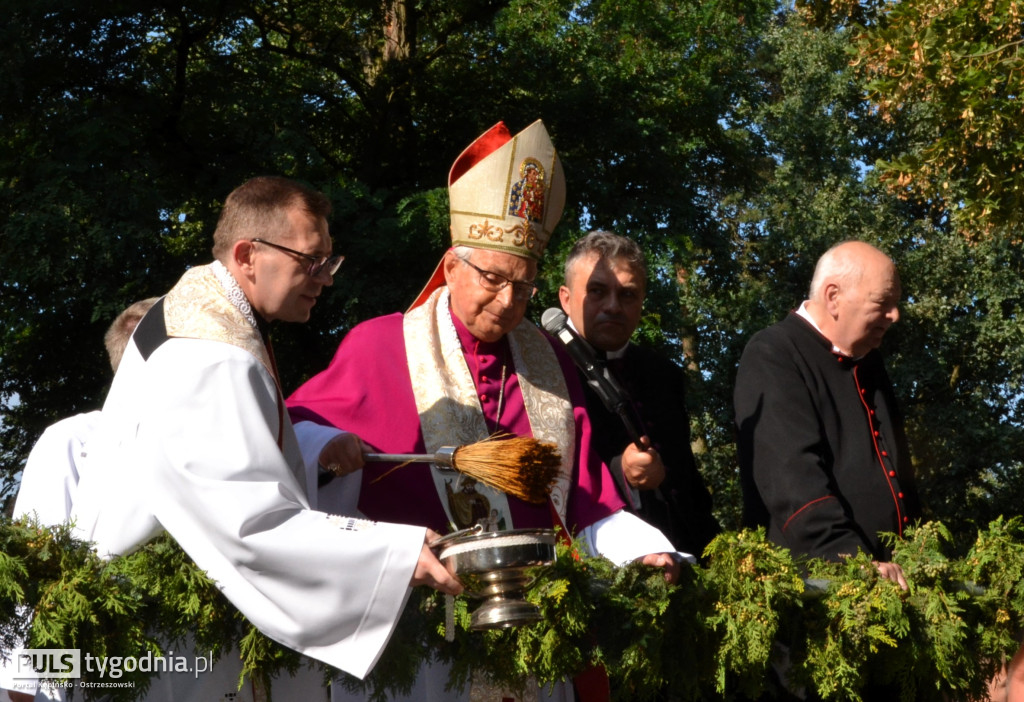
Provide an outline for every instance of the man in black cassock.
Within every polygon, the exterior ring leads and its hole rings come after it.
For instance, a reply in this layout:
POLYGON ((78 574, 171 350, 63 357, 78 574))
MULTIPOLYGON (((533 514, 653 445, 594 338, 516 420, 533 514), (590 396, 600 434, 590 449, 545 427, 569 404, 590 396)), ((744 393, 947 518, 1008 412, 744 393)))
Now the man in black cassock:
MULTIPOLYGON (((881 531, 899 534, 919 516, 919 507, 902 418, 878 348, 887 329, 899 319, 900 281, 893 261, 880 250, 863 242, 849 241, 834 246, 818 260, 807 300, 778 323, 752 336, 742 355, 733 392, 745 526, 765 525, 770 540, 796 554, 837 561, 861 551, 870 554, 880 575, 908 589, 901 567, 890 561, 891 553, 879 536, 881 531)), ((861 692, 864 699, 883 702, 899 700, 898 685, 870 683, 861 692)), ((785 656, 775 664, 787 693, 785 656)), ((812 694, 798 699, 819 699, 812 694)))
POLYGON ((889 561, 891 553, 879 537, 880 531, 899 534, 919 516, 919 505, 901 416, 878 348, 888 327, 899 319, 900 282, 895 266, 886 254, 863 242, 849 241, 833 247, 819 259, 810 288, 809 299, 782 321, 754 335, 743 352, 733 393, 746 526, 765 525, 770 540, 797 553, 834 561, 861 551, 871 554, 881 574, 907 588, 901 569, 889 561))
POLYGON ((643 253, 633 240, 608 232, 594 231, 577 241, 565 262, 565 283, 559 291, 561 305, 574 329, 593 347, 631 399, 644 450, 635 445, 619 415, 608 409, 583 376, 588 414, 594 427, 592 444, 610 468, 629 510, 660 529, 679 550, 699 557, 707 543, 721 530, 712 513, 712 499, 696 467, 690 444, 689 419, 685 405, 684 375, 682 369, 662 354, 629 342, 640 320, 646 289, 647 271, 643 253))

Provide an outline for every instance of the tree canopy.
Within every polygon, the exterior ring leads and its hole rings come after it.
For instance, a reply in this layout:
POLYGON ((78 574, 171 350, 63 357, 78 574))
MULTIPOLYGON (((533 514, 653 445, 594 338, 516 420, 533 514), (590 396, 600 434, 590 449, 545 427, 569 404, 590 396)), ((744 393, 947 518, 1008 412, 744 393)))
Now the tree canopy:
POLYGON ((650 258, 652 279, 640 337, 669 351, 690 371, 690 405, 699 461, 724 523, 736 527, 739 507, 730 411, 735 364, 747 338, 800 303, 817 256, 840 239, 863 238, 891 253, 900 269, 907 302, 883 349, 904 407, 927 508, 967 542, 995 514, 1016 512, 1021 486, 1022 271, 1020 207, 1019 7, 1009 0, 778 4, 759 0, 527 0, 455 1, 192 0, 174 5, 136 0, 68 4, 53 0, 7 0, 0 36, 0 421, 0 497, 11 498, 23 460, 45 426, 64 416, 100 406, 111 375, 100 341, 107 326, 126 304, 165 292, 188 266, 207 262, 219 204, 246 177, 271 173, 300 179, 327 193, 334 204, 331 235, 347 262, 307 325, 274 329, 286 392, 323 367, 346 330, 359 320, 406 308, 447 246, 446 173, 462 147, 500 119, 516 132, 540 117, 552 135, 567 172, 568 205, 542 269, 543 284, 530 316, 554 304, 563 256, 575 238, 592 227, 611 229, 639 240, 650 258))
POLYGON ((904 147, 883 155, 877 163, 885 181, 902 196, 925 202, 953 219, 960 231, 972 237, 992 236, 1005 227, 1019 231, 1021 206, 1024 202, 1024 174, 1022 170, 1024 113, 1021 103, 1024 74, 1022 19, 1024 8, 1014 0, 906 0, 892 3, 870 28, 857 38, 858 65, 875 108, 885 121, 901 121, 910 137, 904 147))

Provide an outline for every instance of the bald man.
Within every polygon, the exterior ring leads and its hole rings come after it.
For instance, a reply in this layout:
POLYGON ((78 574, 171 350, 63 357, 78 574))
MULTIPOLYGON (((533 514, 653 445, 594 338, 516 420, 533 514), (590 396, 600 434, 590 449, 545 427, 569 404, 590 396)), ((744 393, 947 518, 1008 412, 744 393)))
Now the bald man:
POLYGON ((905 578, 878 534, 885 532, 900 534, 920 513, 901 416, 878 348, 888 328, 899 319, 900 283, 896 267, 887 255, 867 243, 851 241, 836 245, 819 258, 806 302, 780 322, 754 335, 743 352, 733 395, 746 526, 765 525, 770 540, 799 554, 837 561, 862 551, 871 555, 881 574, 906 588, 905 578))

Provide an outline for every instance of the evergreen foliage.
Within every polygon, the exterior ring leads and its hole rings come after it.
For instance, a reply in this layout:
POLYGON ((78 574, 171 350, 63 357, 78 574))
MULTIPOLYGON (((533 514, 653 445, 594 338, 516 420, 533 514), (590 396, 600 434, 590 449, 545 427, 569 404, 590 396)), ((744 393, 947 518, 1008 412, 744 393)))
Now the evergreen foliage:
MULTIPOLYGON (((896 686, 903 700, 965 700, 977 696, 1005 656, 1013 655, 1024 627, 1024 520, 995 520, 960 557, 953 556, 949 532, 938 522, 911 528, 906 539, 895 544, 894 560, 902 565, 911 587, 907 592, 882 577, 863 553, 840 563, 798 558, 766 541, 763 530, 723 533, 704 552, 705 564, 686 568, 680 583, 668 586, 659 570, 637 564, 617 568, 605 559, 581 556, 578 544, 558 547, 558 561, 539 570, 527 596, 544 614, 540 623, 510 629, 475 632, 467 629, 474 602, 460 596, 454 600, 454 632, 445 632, 445 597, 423 587, 415 590, 387 649, 367 679, 360 681, 303 658, 268 639, 244 620, 168 537, 159 538, 131 555, 102 562, 87 545, 71 538, 67 528, 42 529, 22 521, 0 523, 0 630, 6 652, 16 636, 27 633, 30 647, 77 648, 95 655, 140 655, 193 638, 198 647, 220 657, 237 646, 244 662, 244 674, 269 688, 269 679, 313 664, 348 688, 365 690, 380 700, 389 692, 409 690, 422 660, 435 659, 452 664, 450 684, 461 688, 477 675, 514 690, 531 678, 543 683, 569 678, 596 663, 607 669, 616 700, 649 700, 666 690, 681 700, 745 699, 777 690, 776 676, 784 676, 791 685, 814 690, 825 700, 871 701, 863 692, 875 685, 896 686)), ((124 673, 137 687, 113 691, 116 699, 131 699, 145 689, 145 675, 124 673)))

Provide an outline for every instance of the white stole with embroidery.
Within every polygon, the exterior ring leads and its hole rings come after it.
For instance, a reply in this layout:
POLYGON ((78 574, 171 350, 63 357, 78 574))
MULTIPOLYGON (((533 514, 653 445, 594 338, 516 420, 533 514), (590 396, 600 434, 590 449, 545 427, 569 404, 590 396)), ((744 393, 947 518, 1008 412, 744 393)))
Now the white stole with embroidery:
MULTIPOLYGON (((412 386, 427 452, 433 453, 443 446, 462 446, 485 439, 489 433, 476 388, 449 311, 449 290, 445 286, 433 293, 427 301, 404 315, 403 330, 412 386)), ((558 359, 548 341, 536 326, 524 319, 507 337, 533 436, 539 440, 556 444, 563 463, 550 495, 551 502, 564 525, 575 451, 575 422, 566 384, 558 359)), ((500 528, 513 529, 506 495, 480 484, 467 487, 465 478, 431 466, 435 485, 450 522, 454 525, 464 524, 465 516, 456 517, 461 505, 476 502, 500 513, 488 526, 496 526, 501 516, 508 515, 500 528), (478 495, 464 494, 475 489, 478 495), (480 502, 479 493, 489 502, 480 502), (464 496, 449 499, 461 492, 464 496)))

